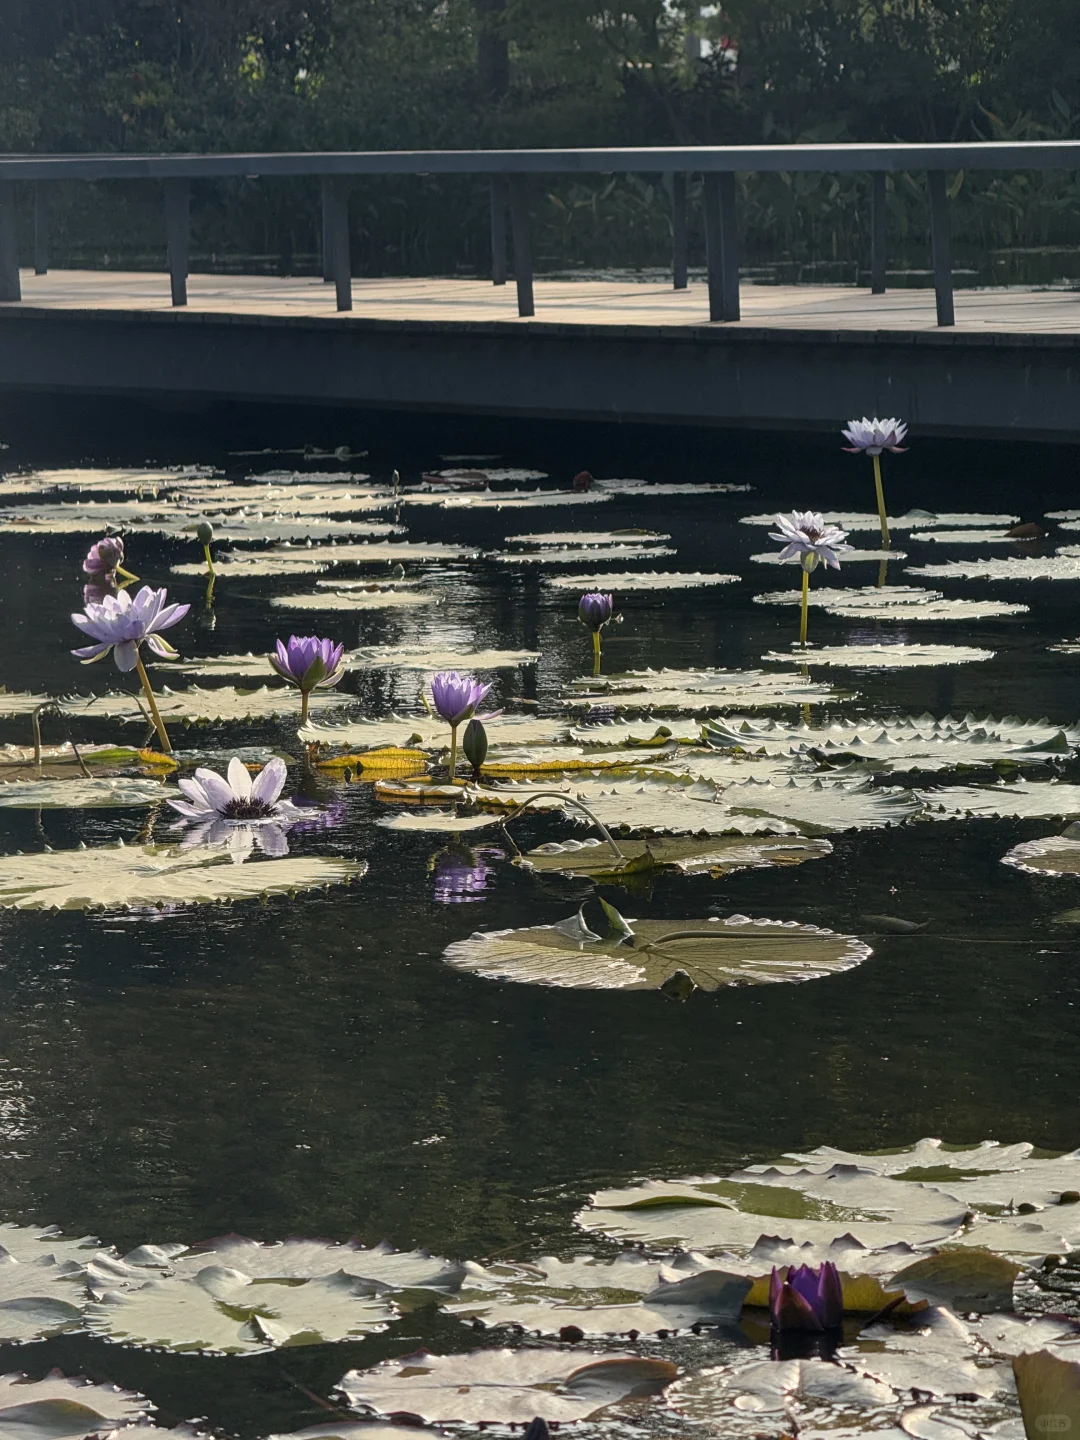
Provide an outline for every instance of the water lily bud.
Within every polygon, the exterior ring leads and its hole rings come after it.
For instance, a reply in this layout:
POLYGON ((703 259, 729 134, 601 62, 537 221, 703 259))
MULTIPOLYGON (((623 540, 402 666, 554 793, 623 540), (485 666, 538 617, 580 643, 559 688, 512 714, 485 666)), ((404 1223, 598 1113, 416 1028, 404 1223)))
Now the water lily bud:
POLYGON ((484 725, 478 719, 474 718, 469 721, 463 735, 462 746, 463 751, 473 768, 475 772, 479 772, 486 758, 488 749, 488 740, 484 725))
POLYGON ((583 595, 579 601, 578 618, 586 626, 595 632, 599 630, 611 620, 613 612, 613 595, 597 592, 590 592, 583 595))
POLYGON ((209 545, 213 539, 214 533, 213 527, 209 522, 204 520, 197 525, 195 531, 196 536, 199 542, 204 545, 209 545))

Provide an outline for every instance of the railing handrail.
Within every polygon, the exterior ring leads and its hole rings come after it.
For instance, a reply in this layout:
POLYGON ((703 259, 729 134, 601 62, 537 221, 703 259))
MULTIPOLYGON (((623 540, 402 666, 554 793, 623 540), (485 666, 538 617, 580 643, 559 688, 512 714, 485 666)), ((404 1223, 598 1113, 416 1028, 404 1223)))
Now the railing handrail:
POLYGON ((125 179, 206 179, 249 176, 463 175, 664 173, 897 172, 916 170, 1017 170, 1080 169, 1080 140, 922 143, 847 143, 823 144, 404 151, 359 151, 192 154, 0 154, 0 180, 125 179))

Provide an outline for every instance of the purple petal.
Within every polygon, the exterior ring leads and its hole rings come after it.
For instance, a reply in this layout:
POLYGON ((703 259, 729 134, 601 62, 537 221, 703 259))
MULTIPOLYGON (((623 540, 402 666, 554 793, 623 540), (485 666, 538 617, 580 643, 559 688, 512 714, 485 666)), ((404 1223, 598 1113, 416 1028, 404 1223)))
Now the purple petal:
POLYGON ((138 662, 139 654, 137 642, 128 639, 119 641, 113 648, 114 661, 121 672, 127 673, 135 669, 138 662))

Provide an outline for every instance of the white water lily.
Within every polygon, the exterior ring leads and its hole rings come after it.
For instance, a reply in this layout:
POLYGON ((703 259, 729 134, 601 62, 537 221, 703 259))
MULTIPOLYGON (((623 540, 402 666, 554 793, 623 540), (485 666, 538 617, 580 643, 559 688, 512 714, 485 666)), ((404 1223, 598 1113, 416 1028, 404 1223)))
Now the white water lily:
POLYGON ((270 857, 279 858, 288 854, 287 828, 310 815, 308 810, 280 797, 287 775, 287 767, 279 757, 272 757, 253 780, 241 759, 233 756, 224 777, 209 769, 196 769, 194 779, 180 779, 177 784, 187 800, 169 798, 167 803, 192 824, 180 845, 184 848, 199 845, 228 848, 235 863, 242 863, 257 847, 270 857))

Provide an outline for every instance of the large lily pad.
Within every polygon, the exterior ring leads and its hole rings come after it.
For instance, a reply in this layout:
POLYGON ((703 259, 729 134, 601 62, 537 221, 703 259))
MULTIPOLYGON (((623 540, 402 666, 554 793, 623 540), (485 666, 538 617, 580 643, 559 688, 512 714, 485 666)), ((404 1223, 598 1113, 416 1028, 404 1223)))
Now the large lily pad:
MULTIPOLYGON (((205 689, 195 686, 177 692, 164 685, 155 696, 163 720, 195 724, 299 716, 299 700, 294 688, 283 686, 272 688, 265 686, 251 690, 228 687, 205 689)), ((145 717, 137 702, 142 698, 124 694, 112 694, 89 698, 73 698, 64 702, 65 711, 87 717, 116 719, 126 723, 145 723, 145 717)), ((315 692, 310 697, 311 708, 315 711, 342 705, 342 697, 329 692, 315 692)))
MULTIPOLYGON (((315 574, 325 572, 329 567, 326 562, 308 560, 301 550, 292 554, 280 555, 268 553, 255 553, 248 555, 241 552, 225 552, 215 555, 214 561, 218 576, 254 578, 271 577, 299 574, 315 574)), ((184 562, 170 567, 170 574, 206 577, 208 573, 205 562, 184 562)))
POLYGON ((195 657, 183 660, 152 661, 155 668, 187 675, 216 677, 223 676, 250 678, 264 678, 272 672, 266 652, 254 653, 249 651, 242 654, 230 654, 206 657, 195 657))
POLYGON ((1076 547, 1062 547, 1055 556, 1028 556, 1004 559, 955 560, 910 569, 910 574, 934 578, 957 579, 982 579, 991 581, 1040 580, 1080 580, 1080 550, 1076 547))
POLYGON ((1023 778, 1009 783, 999 782, 991 785, 946 787, 932 791, 918 792, 925 805, 924 817, 935 820, 986 818, 1066 818, 1080 816, 1080 785, 1062 783, 1055 780, 1029 782, 1023 778))
POLYGON ((153 494, 161 490, 181 489, 194 491, 217 485, 215 470, 205 467, 182 467, 155 469, 123 468, 101 468, 93 467, 34 471, 24 475, 6 476, 0 484, 0 494, 99 491, 119 494, 148 492, 153 494))
MULTIPOLYGON (((408 564, 426 561, 446 561, 476 559, 480 552, 478 548, 437 542, 398 542, 394 543, 345 544, 307 547, 304 555, 314 561, 332 564, 376 564, 384 566, 397 563, 408 564)), ((273 550, 270 555, 289 554, 287 550, 273 550)))
POLYGON ((1038 838, 1015 846, 1002 859, 1004 863, 1029 873, 1055 875, 1080 875, 1080 835, 1074 837, 1068 831, 1064 834, 1038 838))
MULTIPOLYGON (((821 586, 810 591, 810 603, 832 615, 845 618, 923 622, 952 620, 961 621, 1000 617, 1028 613, 1027 605, 985 600, 946 599, 941 592, 906 586, 867 587, 862 589, 821 586)), ((797 605, 802 602, 798 588, 753 596, 755 603, 789 605, 797 605)))
POLYGON ((659 990, 677 977, 688 977, 689 987, 712 991, 726 986, 803 982, 855 967, 873 953, 862 941, 812 926, 733 915, 724 920, 628 920, 631 933, 602 937, 569 923, 493 932, 479 932, 448 947, 443 957, 452 966, 486 978, 581 989, 659 990))
MULTIPOLYGON (((399 717, 391 715, 383 718, 355 720, 338 726, 308 724, 298 732, 303 741, 329 747, 346 747, 359 750, 404 745, 411 741, 423 747, 449 746, 449 727, 443 722, 428 715, 399 717)), ((484 722, 491 744, 520 744, 553 742, 567 734, 564 720, 524 715, 503 715, 484 722)))
POLYGON ((808 666, 820 665, 842 668, 873 670, 964 664, 992 659, 995 651, 966 646, 894 643, 879 644, 855 644, 848 646, 826 646, 782 652, 769 652, 761 657, 763 661, 789 664, 798 659, 808 666))
POLYGON ((1080 726, 1057 727, 1045 719, 1025 722, 1014 716, 998 719, 969 715, 957 720, 927 715, 881 719, 836 719, 822 726, 768 719, 731 719, 710 721, 704 731, 709 743, 761 755, 813 760, 832 767, 851 762, 873 770, 935 770, 959 766, 979 766, 1040 764, 1055 758, 1068 758, 1080 743, 1080 726))
MULTIPOLYGON (((890 561, 899 561, 908 559, 906 552, 892 549, 887 550, 850 547, 841 553, 844 566, 854 563, 890 561)), ((779 560, 780 550, 755 553, 748 557, 753 562, 774 565, 798 565, 797 556, 785 561, 779 560)))
POLYGON ((829 685, 809 680, 805 675, 792 671, 770 673, 762 671, 679 670, 664 669, 628 673, 606 679, 576 681, 576 690, 560 702, 574 710, 644 709, 653 713, 682 712, 698 713, 714 709, 738 708, 749 709, 824 702, 837 697, 837 692, 829 685))
POLYGON ((636 545, 645 546, 670 540, 670 534, 647 529, 623 529, 598 531, 570 530, 511 535, 506 537, 506 544, 545 547, 563 547, 567 546, 584 547, 614 545, 636 545))
POLYGON ((656 591, 674 589, 693 589, 737 583, 741 577, 732 574, 692 572, 644 572, 592 573, 545 577, 547 583, 557 588, 582 591, 601 589, 617 591, 656 591))
POLYGON ((97 777, 88 779, 72 776, 71 778, 19 779, 0 785, 0 808, 67 809, 136 807, 159 803, 165 796, 161 781, 131 777, 97 777))
POLYGON ((0 687, 0 718, 30 714, 49 702, 50 697, 43 694, 35 694, 27 692, 9 692, 5 687, 0 687))
POLYGON ((219 1265, 206 1265, 190 1278, 150 1279, 136 1289, 105 1291, 100 1301, 87 1306, 86 1323, 90 1332, 130 1345, 231 1354, 256 1352, 286 1346, 341 1342, 384 1329, 397 1312, 389 1302, 378 1296, 376 1284, 341 1272, 297 1282, 255 1279, 241 1271, 219 1265))
POLYGON ((482 1350, 462 1355, 437 1356, 423 1351, 385 1362, 370 1370, 348 1372, 339 1386, 350 1406, 379 1415, 418 1419, 423 1422, 500 1423, 529 1423, 537 1414, 549 1422, 572 1422, 589 1418, 628 1399, 656 1395, 675 1379, 678 1370, 670 1362, 633 1356, 567 1353, 549 1349, 482 1350))
POLYGON ((448 509, 518 509, 542 507, 558 507, 596 504, 611 501, 613 495, 597 490, 578 492, 552 490, 536 491, 461 493, 407 491, 402 493, 401 502, 410 506, 432 506, 448 509))
POLYGON ((401 1253, 386 1243, 367 1248, 352 1240, 343 1244, 323 1240, 294 1238, 274 1243, 262 1243, 236 1234, 214 1239, 169 1259, 169 1269, 176 1274, 193 1278, 210 1264, 238 1270, 254 1280, 305 1280, 343 1275, 395 1290, 430 1289, 447 1295, 459 1290, 467 1272, 465 1267, 422 1250, 401 1253))
POLYGON ((621 862, 606 843, 596 838, 547 843, 521 856, 519 863, 526 869, 606 880, 616 879, 621 875, 669 868, 684 874, 709 874, 716 877, 746 868, 795 865, 830 854, 833 848, 826 840, 787 836, 752 838, 730 836, 705 839, 656 835, 641 840, 621 839, 618 846, 626 858, 621 862))
POLYGON ((562 548, 545 548, 530 552, 493 552, 488 558, 503 564, 520 565, 579 565, 584 561, 591 563, 624 563, 635 560, 654 561, 656 557, 673 555, 677 553, 674 549, 660 545, 649 549, 623 545, 584 549, 580 546, 569 546, 562 548))
POLYGON ((228 902, 322 888, 355 880, 365 873, 367 864, 338 857, 309 856, 234 866, 227 852, 144 845, 119 845, 110 848, 57 851, 0 857, 0 908, 31 909, 120 909, 228 902))
POLYGON ((464 649, 442 648, 430 645, 405 645, 368 646, 349 652, 346 657, 348 664, 363 668, 387 668, 436 672, 452 668, 466 674, 481 670, 509 668, 535 663, 540 657, 540 651, 486 649, 469 651, 464 649))
POLYGON ((152 1407, 143 1396, 108 1384, 96 1384, 82 1377, 67 1377, 56 1369, 42 1379, 33 1380, 25 1374, 11 1373, 0 1376, 0 1434, 7 1440, 83 1440, 87 1436, 134 1426, 148 1415, 152 1407))
MULTIPOLYGON (((1013 515, 947 512, 939 515, 923 511, 913 511, 903 516, 887 520, 891 531, 913 531, 940 528, 1001 528, 1017 523, 1019 517, 1013 515)), ((878 531, 881 520, 876 512, 826 512, 823 518, 827 524, 836 525, 851 532, 878 531)), ((776 514, 759 514, 740 518, 740 523, 775 528, 776 514)))
POLYGON ((434 591, 424 591, 391 585, 372 585, 354 589, 341 587, 312 593, 279 596, 272 598, 271 605, 287 609, 330 611, 356 611, 378 609, 407 609, 441 602, 443 597, 434 591))

